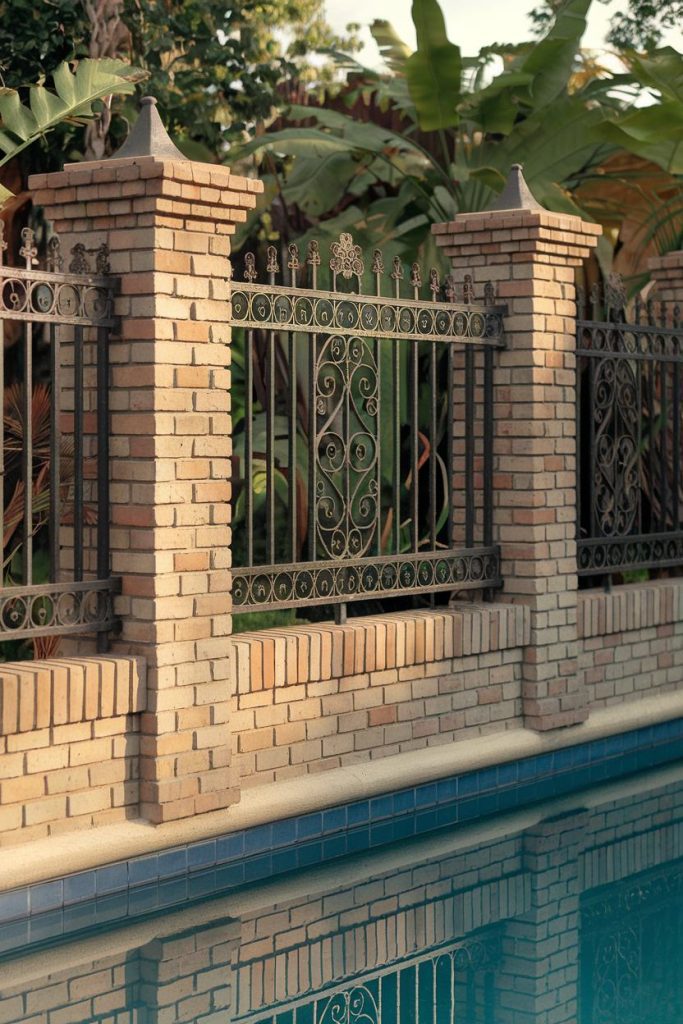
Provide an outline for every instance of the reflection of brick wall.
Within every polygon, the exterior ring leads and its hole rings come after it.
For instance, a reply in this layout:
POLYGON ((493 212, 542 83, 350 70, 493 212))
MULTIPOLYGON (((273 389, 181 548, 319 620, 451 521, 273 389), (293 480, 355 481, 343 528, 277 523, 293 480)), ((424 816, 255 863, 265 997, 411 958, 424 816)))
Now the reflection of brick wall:
POLYGON ((592 707, 603 707, 641 698, 652 693, 675 690, 683 687, 683 581, 674 579, 622 586, 609 593, 598 591, 584 591, 579 598, 579 613, 580 661, 592 707))
POLYGON ((99 824, 106 824, 137 816, 139 795, 138 768, 140 718, 146 702, 145 670, 141 659, 104 657, 4 664, 0 692, 0 846, 99 824))
POLYGON ((353 620, 344 626, 320 625, 236 635, 233 640, 236 699, 232 719, 243 786, 305 774, 456 740, 521 727, 520 650, 528 640, 528 613, 523 607, 465 604, 452 610, 400 614, 353 620))
POLYGON ((136 1009, 128 1009, 136 1000, 135 993, 140 974, 136 955, 124 951, 115 955, 84 962, 75 967, 69 967, 13 987, 3 985, 0 995, 0 1020, 5 1024, 58 1024, 81 1024, 86 1021, 105 1019, 111 1024, 142 1024, 136 1009))

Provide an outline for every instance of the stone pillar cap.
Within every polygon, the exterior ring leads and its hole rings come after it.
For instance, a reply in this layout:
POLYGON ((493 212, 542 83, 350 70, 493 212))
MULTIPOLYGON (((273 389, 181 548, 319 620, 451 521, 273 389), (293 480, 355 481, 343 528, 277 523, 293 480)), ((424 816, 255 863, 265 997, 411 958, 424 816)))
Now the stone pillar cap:
POLYGON ((145 157, 154 157, 162 160, 183 161, 188 160, 172 142, 163 124, 156 108, 157 100, 151 96, 146 96, 141 99, 139 116, 123 145, 109 158, 115 160, 145 157))
POLYGON ((487 208, 487 212, 494 212, 516 210, 544 210, 545 208, 535 199, 524 178, 522 164, 512 164, 503 191, 491 205, 487 208))

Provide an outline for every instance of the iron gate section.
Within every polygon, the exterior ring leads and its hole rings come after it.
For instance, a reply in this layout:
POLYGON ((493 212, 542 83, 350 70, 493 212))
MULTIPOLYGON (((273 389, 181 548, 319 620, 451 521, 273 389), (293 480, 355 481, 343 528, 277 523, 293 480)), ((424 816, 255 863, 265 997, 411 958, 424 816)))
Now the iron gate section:
POLYGON ((624 286, 617 274, 610 276, 603 291, 593 289, 588 317, 584 296, 579 297, 583 318, 577 321, 577 373, 578 575, 592 576, 683 565, 683 481, 681 475, 681 375, 683 330, 678 306, 636 299, 629 318, 624 286))
POLYGON ((466 279, 460 303, 451 277, 441 285, 436 269, 429 272, 430 299, 423 299, 420 267, 413 263, 408 284, 410 297, 402 297, 404 268, 396 257, 387 276, 381 251, 375 249, 370 268, 375 294, 363 294, 364 257, 348 232, 331 245, 329 262, 323 269, 318 243, 311 242, 302 261, 297 245, 289 245, 286 273, 281 275, 277 250, 268 246, 265 283, 259 281, 254 253, 244 255, 244 281, 233 284, 232 326, 244 328, 244 351, 233 360, 233 416, 236 427, 233 466, 233 611, 290 607, 432 591, 499 586, 499 553, 492 543, 493 352, 502 345, 503 306, 496 305, 492 287, 486 285, 483 303, 475 302, 471 278, 466 279), (455 374, 463 389, 462 524, 460 543, 453 543, 451 500, 453 477, 452 399, 455 374), (321 270, 329 276, 330 289, 319 288, 321 270), (255 511, 260 498, 264 506, 260 527, 255 511), (478 507, 475 498, 476 479, 483 480, 478 507), (462 353, 462 367, 454 370, 455 351, 462 353), (424 387, 430 389, 431 403, 425 412, 424 387))
POLYGON ((113 320, 114 289, 106 245, 89 252, 82 243, 72 248, 67 270, 58 236, 49 239, 44 267, 38 267, 38 250, 32 229, 22 229, 22 267, 6 266, 3 258, 7 248, 0 221, 0 356, 7 336, 17 345, 21 363, 16 381, 5 381, 5 360, 0 357, 0 399, 6 415, 0 418, 0 532, 3 542, 3 570, 0 579, 0 641, 97 632, 99 649, 105 649, 107 631, 114 623, 113 596, 118 584, 109 574, 109 477, 108 342, 113 320), (34 553, 46 530, 49 555, 48 582, 34 580, 34 553), (47 346, 49 366, 48 383, 37 379, 33 353, 38 342, 47 346), (69 568, 61 564, 60 531, 70 527, 69 568), (64 353, 69 351, 69 408, 63 407, 65 388, 64 353), (93 558, 87 550, 86 531, 95 530, 93 558), (86 408, 85 393, 96 394, 96 411, 86 408), (64 432, 61 421, 68 414, 74 429, 64 432), (45 423, 38 423, 41 402, 45 423))

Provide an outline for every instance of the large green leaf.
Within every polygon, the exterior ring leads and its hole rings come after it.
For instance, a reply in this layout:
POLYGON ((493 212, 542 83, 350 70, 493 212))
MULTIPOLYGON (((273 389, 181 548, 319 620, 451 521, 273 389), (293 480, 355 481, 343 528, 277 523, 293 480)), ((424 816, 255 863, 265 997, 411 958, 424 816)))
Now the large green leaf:
POLYGON ((416 30, 418 49, 406 61, 405 72, 411 97, 415 105, 420 126, 425 131, 445 129, 457 125, 459 120, 457 109, 461 96, 462 59, 459 47, 449 41, 446 32, 444 17, 437 0, 413 0, 412 15, 416 30))
MULTIPOLYGON (((146 72, 117 60, 104 59, 98 60, 85 59, 79 62, 74 72, 66 62, 60 65, 52 75, 56 92, 50 91, 41 83, 29 88, 29 106, 23 105, 16 89, 0 88, 0 150, 5 154, 0 160, 0 166, 6 163, 34 141, 62 123, 83 123, 94 116, 93 103, 109 95, 133 93, 136 83, 148 76, 146 72)), ((0 201, 4 200, 10 193, 5 189, 0 195, 0 201)))
POLYGON ((547 105, 567 90, 567 84, 574 68, 581 39, 585 31, 587 14, 592 0, 566 0, 560 8, 548 33, 532 50, 521 66, 521 71, 533 75, 532 98, 535 109, 547 105))
POLYGON ((375 19, 370 26, 371 33, 387 66, 394 71, 403 71, 406 60, 411 56, 411 50, 400 38, 393 27, 388 21, 381 19, 375 19))

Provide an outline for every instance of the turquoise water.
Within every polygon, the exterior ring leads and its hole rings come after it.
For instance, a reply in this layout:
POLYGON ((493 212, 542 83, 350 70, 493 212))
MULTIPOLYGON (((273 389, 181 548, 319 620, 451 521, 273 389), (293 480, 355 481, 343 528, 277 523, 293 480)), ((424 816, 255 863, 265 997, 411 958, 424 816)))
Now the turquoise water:
POLYGON ((51 940, 47 928, 43 948, 21 950, 0 962, 0 1024, 75 1024, 94 1021, 110 1024, 452 1024, 682 1024, 683 1009, 683 763, 467 826, 454 828, 228 894, 219 894, 161 915, 132 919, 64 941, 51 940))

